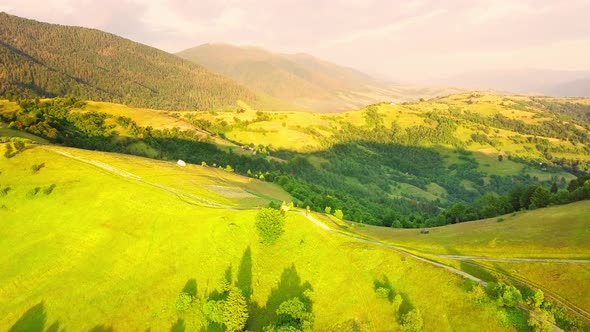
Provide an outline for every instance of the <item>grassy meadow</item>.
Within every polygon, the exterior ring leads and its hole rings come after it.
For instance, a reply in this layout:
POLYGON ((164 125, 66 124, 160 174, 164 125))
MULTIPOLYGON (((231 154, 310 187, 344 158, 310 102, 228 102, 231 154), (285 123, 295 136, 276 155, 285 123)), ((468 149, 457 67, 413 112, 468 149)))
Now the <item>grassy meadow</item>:
POLYGON ((430 233, 426 235, 415 229, 398 229, 368 226, 354 228, 358 233, 379 239, 383 241, 427 252, 439 254, 480 256, 487 257, 512 257, 590 259, 590 201, 582 201, 575 203, 513 214, 489 219, 430 228, 430 233))
MULTIPOLYGON (((285 234, 271 247, 260 244, 254 228, 255 210, 208 207, 183 198, 204 195, 203 188, 184 194, 186 181, 214 183, 220 186, 231 184, 244 190, 279 198, 287 195, 263 184, 254 184, 231 173, 197 167, 181 168, 170 162, 157 162, 140 158, 62 148, 31 147, 9 159, 0 158, 0 189, 10 188, 0 199, 0 306, 0 329, 40 330, 44 328, 72 330, 183 330, 216 329, 206 325, 200 303, 212 295, 223 279, 232 280, 250 300, 248 329, 258 331, 272 319, 279 303, 293 296, 309 296, 315 317, 314 330, 342 330, 393 331, 399 329, 399 315, 387 299, 377 298, 375 285, 385 285, 404 299, 400 312, 415 308, 421 309, 425 331, 515 330, 502 322, 501 310, 491 303, 477 304, 471 302, 461 278, 441 269, 401 256, 392 251, 326 232, 298 214, 288 213, 285 234), (188 312, 178 313, 175 308, 176 297, 183 290, 196 295, 196 303, 188 312)), ((214 192, 205 198, 217 204, 226 204, 233 198, 221 197, 214 192)))

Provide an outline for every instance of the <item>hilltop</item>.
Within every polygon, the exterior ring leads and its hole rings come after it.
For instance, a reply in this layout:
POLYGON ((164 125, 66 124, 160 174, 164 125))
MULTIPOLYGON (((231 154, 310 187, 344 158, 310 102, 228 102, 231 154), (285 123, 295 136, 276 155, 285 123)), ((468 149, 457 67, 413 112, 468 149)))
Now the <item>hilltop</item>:
POLYGON ((272 52, 261 48, 223 44, 205 44, 176 53, 177 55, 235 80, 257 92, 294 103, 303 109, 322 112, 331 112, 351 110, 370 104, 386 100, 395 101, 416 100, 420 98, 427 98, 459 91, 459 89, 415 87, 381 81, 357 70, 328 62, 307 54, 286 54, 272 52))
POLYGON ((0 95, 13 94, 31 97, 50 97, 70 95, 84 99, 115 102, 134 106, 181 110, 207 110, 225 106, 236 106, 237 101, 254 103, 259 99, 253 92, 231 80, 214 73, 200 66, 163 51, 97 30, 44 23, 0 13, 0 63, 0 95))

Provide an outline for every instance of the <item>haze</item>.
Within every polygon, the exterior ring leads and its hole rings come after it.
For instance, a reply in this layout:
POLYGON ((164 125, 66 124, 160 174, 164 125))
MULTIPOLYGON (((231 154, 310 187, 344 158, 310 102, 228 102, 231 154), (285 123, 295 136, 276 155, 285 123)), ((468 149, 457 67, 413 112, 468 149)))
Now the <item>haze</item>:
POLYGON ((0 11, 48 22, 97 28, 171 52, 175 52, 204 43, 217 42, 259 46, 273 51, 293 53, 304 52, 341 64, 360 69, 378 77, 399 81, 427 83, 438 78, 469 72, 537 68, 565 71, 590 71, 590 22, 587 18, 590 7, 589 0, 555 1, 451 1, 443 3, 431 0, 417 1, 359 0, 321 1, 314 0, 291 1, 255 1, 213 0, 209 1, 161 0, 127 1, 113 0, 91 1, 59 0, 42 1, 32 0, 4 0, 0 6, 0 11))

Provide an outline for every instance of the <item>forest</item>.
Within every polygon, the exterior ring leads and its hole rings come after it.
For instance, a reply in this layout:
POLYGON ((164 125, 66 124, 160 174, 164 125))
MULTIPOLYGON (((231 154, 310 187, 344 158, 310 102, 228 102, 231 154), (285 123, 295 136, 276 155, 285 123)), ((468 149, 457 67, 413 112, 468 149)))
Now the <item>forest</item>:
POLYGON ((273 161, 263 153, 253 156, 220 149, 207 138, 190 130, 168 129, 156 129, 138 126, 132 119, 93 112, 71 111, 83 106, 84 102, 72 97, 44 101, 23 99, 19 103, 20 111, 3 113, 2 120, 12 128, 23 130, 60 144, 82 148, 126 153, 166 160, 182 159, 190 163, 223 168, 266 181, 277 183, 294 197, 297 206, 323 211, 328 207, 333 211, 340 210, 348 220, 377 225, 409 228, 434 226, 496 216, 524 209, 532 209, 554 204, 562 204, 590 197, 590 184, 584 176, 568 184, 565 179, 556 177, 544 182, 525 174, 514 176, 490 176, 490 181, 483 181, 485 175, 476 169, 478 164, 469 151, 458 149, 451 152, 458 155, 459 164, 446 165, 440 152, 433 148, 397 143, 428 139, 436 141, 452 141, 444 129, 430 136, 427 131, 419 135, 410 130, 400 131, 398 127, 373 129, 370 134, 352 125, 342 131, 342 142, 324 150, 308 154, 285 151, 273 151, 273 155, 288 162, 273 161), (435 183, 445 189, 444 199, 430 200, 403 192, 401 197, 392 197, 390 193, 402 182, 425 190, 430 183, 435 183), (308 158, 314 156, 329 161, 319 166, 310 163, 308 158), (467 190, 463 185, 464 180, 478 185, 467 190), (128 135, 120 135, 119 131, 126 131, 128 135))
POLYGON ((254 102, 257 98, 254 93, 236 83, 202 67, 163 51, 97 30, 48 24, 0 13, 0 64, 0 95, 15 95, 32 98, 71 95, 81 99, 107 101, 142 107, 162 109, 205 110, 223 106, 235 105, 237 101, 254 102))

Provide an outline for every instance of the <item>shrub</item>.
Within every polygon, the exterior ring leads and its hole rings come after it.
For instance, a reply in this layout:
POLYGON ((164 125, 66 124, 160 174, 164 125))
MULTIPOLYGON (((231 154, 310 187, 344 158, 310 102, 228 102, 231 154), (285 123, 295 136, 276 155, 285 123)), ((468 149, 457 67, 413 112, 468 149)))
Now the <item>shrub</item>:
POLYGON ((506 220, 502 217, 499 218, 498 217, 496 221, 498 222, 502 222, 506 220))
POLYGON ((398 294, 396 294, 392 303, 393 308, 396 313, 398 312, 401 306, 403 301, 402 297, 398 294))
POLYGON ((519 290, 515 287, 511 285, 506 284, 503 282, 496 283, 490 282, 487 287, 487 291, 495 300, 497 305, 501 307, 514 307, 522 301, 522 296, 519 290))
POLYGON ((390 295, 391 291, 391 289, 384 287, 380 287, 376 289, 375 292, 378 298, 383 299, 388 299, 390 295))
POLYGON ((261 242, 265 244, 271 244, 275 242, 280 236, 284 231, 284 227, 285 217, 280 211, 270 208, 262 208, 258 213, 255 218, 257 231, 261 239, 261 242))
POLYGON ((190 309, 190 308, 192 304, 193 300, 192 296, 184 292, 183 292, 178 295, 178 296, 176 300, 176 309, 179 313, 183 313, 190 309))
POLYGON ((6 158, 10 158, 14 156, 14 150, 12 144, 8 143, 7 145, 6 143, 6 147, 4 155, 6 158))
POLYGON ((327 214, 331 214, 331 207, 327 206, 326 208, 325 206, 325 213, 327 214))
POLYGON ((27 196, 31 197, 36 196, 41 189, 40 187, 36 187, 32 189, 27 193, 27 196))
POLYGON ((37 173, 38 171, 44 167, 45 167, 45 163, 40 163, 42 164, 34 164, 31 168, 33 174, 37 173))
POLYGON ((469 293, 469 297, 472 302, 477 304, 481 304, 484 303, 487 296, 485 290, 481 285, 478 284, 473 286, 473 287, 469 293))
POLYGON ((51 185, 44 189, 43 188, 43 193, 46 195, 50 195, 52 193, 56 186, 55 184, 51 184, 51 185))
POLYGON ((344 216, 342 210, 338 209, 334 212, 334 215, 337 219, 342 220, 344 216))
POLYGON ((3 188, 0 191, 0 197, 5 196, 6 196, 11 189, 11 187, 7 186, 3 188))
POLYGON ((402 316, 402 330, 406 332, 417 332, 422 331, 423 325, 423 321, 420 313, 418 309, 413 309, 402 316))

